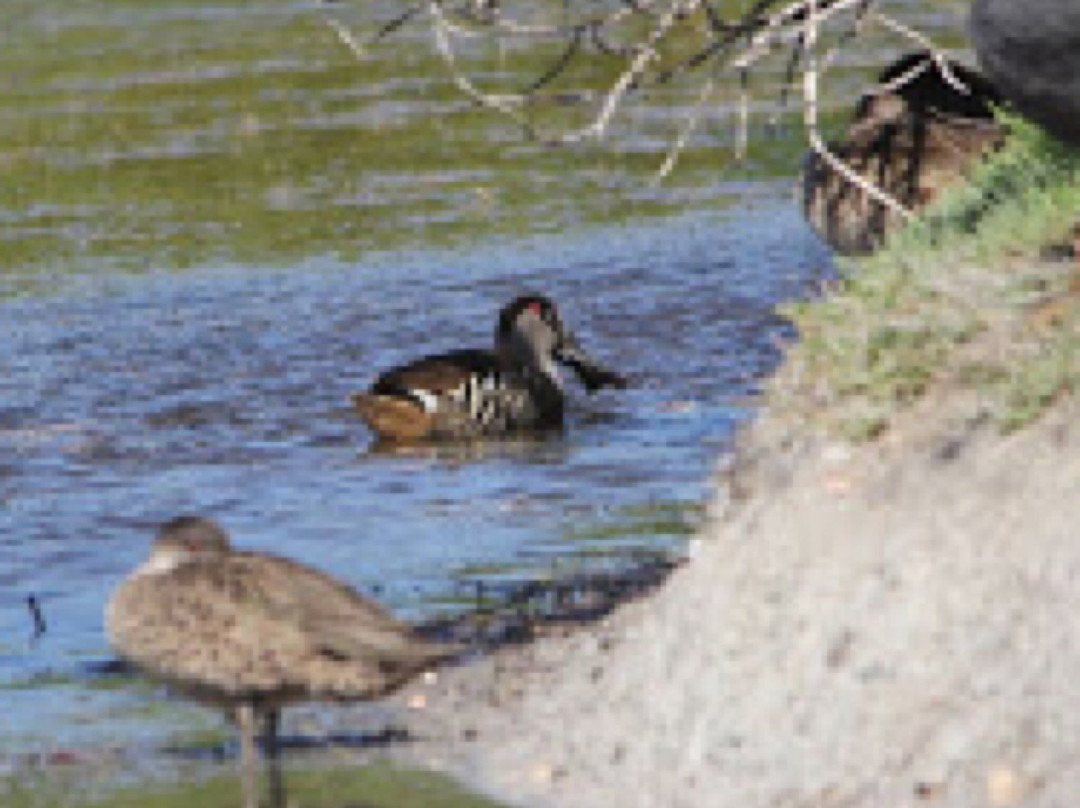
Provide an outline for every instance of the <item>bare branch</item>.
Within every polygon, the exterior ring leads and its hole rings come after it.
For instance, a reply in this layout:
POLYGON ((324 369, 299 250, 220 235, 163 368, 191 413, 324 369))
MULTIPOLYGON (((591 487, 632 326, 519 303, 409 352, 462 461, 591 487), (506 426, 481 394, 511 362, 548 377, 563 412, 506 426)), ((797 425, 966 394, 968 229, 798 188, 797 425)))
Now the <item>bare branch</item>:
POLYGON ((862 0, 853 9, 854 20, 852 25, 847 29, 841 32, 832 48, 822 57, 820 67, 822 75, 839 56, 845 47, 862 32, 870 16, 869 11, 875 0, 862 0))
MULTIPOLYGON (((870 21, 925 48, 946 80, 965 93, 967 89, 926 37, 877 10, 880 0, 756 0, 743 12, 729 12, 720 0, 609 0, 605 3, 574 4, 567 1, 553 13, 549 5, 486 0, 424 0, 385 24, 370 41, 374 42, 422 15, 428 20, 436 49, 454 85, 474 103, 509 117, 529 137, 555 146, 602 139, 634 90, 660 86, 700 69, 708 72, 700 77, 696 99, 685 115, 652 182, 657 184, 669 175, 726 76, 738 82, 734 140, 734 155, 744 158, 749 142, 753 71, 775 55, 784 59, 783 80, 779 91, 780 109, 785 110, 801 76, 802 122, 811 148, 833 170, 891 211, 907 219, 911 211, 849 166, 826 145, 819 128, 819 95, 825 73, 870 21), (541 133, 525 108, 590 53, 625 60, 616 76, 600 88, 588 91, 599 100, 586 123, 577 127, 541 133), (503 43, 509 38, 559 42, 555 57, 519 92, 503 93, 484 90, 467 72, 459 50, 465 40, 503 43), (664 48, 675 32, 689 34, 676 48, 664 48), (825 49, 820 34, 837 31, 825 49), (672 60, 671 50, 687 55, 672 60)), ((327 20, 339 38, 360 59, 367 48, 336 20, 327 20)), ((914 79, 926 64, 878 89, 881 93, 914 79)))
POLYGON ((345 25, 335 18, 329 16, 324 18, 326 23, 336 34, 339 38, 353 53, 359 59, 364 59, 366 56, 366 50, 362 44, 355 38, 350 30, 345 25))
MULTIPOLYGON (((556 138, 556 142, 570 143, 592 138, 602 138, 611 119, 625 95, 635 84, 650 64, 658 58, 657 45, 670 31, 683 12, 683 4, 677 0, 658 21, 645 42, 640 45, 637 53, 626 70, 620 75, 605 97, 599 113, 592 123, 575 132, 570 132, 556 138)), ((696 5, 697 0, 688 0, 687 6, 696 5)))
POLYGON ((663 163, 653 177, 650 184, 654 187, 658 186, 668 175, 675 165, 687 141, 700 120, 701 113, 706 103, 714 93, 716 81, 711 79, 705 83, 691 112, 686 118, 663 163))
POLYGON ((583 34, 580 29, 573 33, 566 48, 556 61, 538 78, 523 90, 527 94, 535 93, 554 80, 563 72, 580 50, 583 34))
POLYGON ((784 78, 780 96, 780 109, 786 109, 788 100, 795 87, 799 66, 805 53, 805 46, 801 34, 795 41, 791 47, 789 57, 785 65, 784 78))
POLYGON ((879 85, 870 91, 870 95, 879 95, 892 92, 903 87, 928 70, 933 63, 932 59, 927 61, 921 61, 916 63, 908 70, 902 73, 890 81, 879 85))
POLYGON ((358 59, 363 59, 368 48, 391 34, 406 24, 423 11, 423 4, 417 3, 384 25, 370 37, 366 46, 358 41, 347 26, 336 18, 328 14, 324 15, 324 19, 328 26, 332 28, 341 41, 351 50, 358 59))
POLYGON ((437 48, 456 86, 469 97, 482 106, 493 109, 506 115, 519 124, 530 137, 535 137, 535 133, 530 123, 519 111, 525 99, 522 95, 501 95, 484 93, 475 86, 459 68, 450 37, 452 27, 443 13, 440 2, 433 0, 428 5, 428 10, 433 22, 433 31, 437 48))
POLYGON ((812 149, 832 168, 847 180, 862 190, 875 200, 906 220, 913 219, 913 213, 890 195, 861 176, 830 150, 821 136, 818 126, 818 58, 816 52, 819 20, 816 8, 816 0, 809 0, 804 23, 804 39, 806 54, 806 66, 803 85, 804 107, 804 124, 812 149))
POLYGON ((886 15, 875 9, 872 16, 876 22, 902 36, 915 42, 927 51, 942 76, 954 89, 965 95, 969 95, 971 91, 964 82, 959 79, 952 70, 946 57, 934 44, 930 39, 914 29, 886 15))
POLYGON ((742 160, 746 157, 749 134, 749 105, 750 101, 749 84, 750 73, 748 69, 739 70, 739 81, 740 85, 738 123, 736 133, 736 143, 735 152, 737 159, 742 160))

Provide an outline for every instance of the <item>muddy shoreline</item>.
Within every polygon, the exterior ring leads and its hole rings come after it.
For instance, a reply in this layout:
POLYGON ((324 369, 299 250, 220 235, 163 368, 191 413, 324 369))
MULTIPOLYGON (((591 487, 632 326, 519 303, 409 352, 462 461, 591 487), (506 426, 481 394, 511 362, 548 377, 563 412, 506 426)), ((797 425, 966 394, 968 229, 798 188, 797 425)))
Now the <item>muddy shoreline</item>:
MULTIPOLYGON (((539 586, 455 620, 429 624, 423 631, 473 642, 478 652, 406 688, 384 704, 299 708, 286 714, 286 737, 326 739, 306 749, 293 742, 286 763, 296 774, 331 763, 353 766, 381 759, 445 774, 504 805, 563 808, 833 805, 1067 806, 1080 788, 1080 716, 1074 670, 1080 665, 1080 633, 1072 618, 1080 604, 1080 554, 1074 527, 1080 523, 1080 406, 1064 402, 1027 430, 1005 436, 983 423, 947 418, 955 402, 937 396, 903 419, 884 441, 857 448, 823 438, 766 410, 744 433, 734 459, 716 475, 717 495, 685 563, 653 562, 629 574, 539 586)), ((186 769, 231 774, 235 760, 227 747, 186 769)), ((79 762, 63 759, 40 768, 73 772, 79 762)), ((123 760, 108 757, 97 769, 122 767, 123 760)), ((160 750, 157 765, 177 752, 160 750)))
POLYGON ((1064 404, 1025 431, 1006 436, 980 422, 949 422, 949 398, 937 398, 904 419, 885 441, 859 448, 821 439, 766 413, 747 432, 733 468, 720 475, 710 521, 697 538, 692 558, 649 597, 625 604, 608 617, 447 670, 407 692, 410 731, 421 740, 407 751, 410 761, 451 773, 475 788, 517 807, 604 808, 611 806, 853 806, 918 805, 1066 806, 1080 790, 1080 717, 1074 671, 1080 663, 1080 633, 1072 616, 1080 601, 1080 554, 1074 528, 1080 521, 1080 407, 1064 404))
MULTIPOLYGON (((415 626, 422 636, 463 646, 461 658, 408 690, 382 702, 334 705, 296 705, 285 712, 285 732, 281 740, 287 768, 298 778, 341 766, 356 767, 360 778, 376 779, 404 764, 409 772, 420 763, 415 754, 432 740, 413 720, 426 712, 427 693, 446 677, 470 678, 477 662, 488 658, 515 659, 527 666, 531 647, 542 640, 568 637, 600 622, 624 604, 643 598, 656 590, 686 559, 671 551, 638 549, 611 559, 599 568, 521 581, 476 585, 474 606, 446 617, 429 619, 415 626)), ((63 784, 73 779, 95 781, 104 796, 135 781, 154 792, 173 779, 185 784, 173 796, 183 802, 182 789, 209 778, 234 776, 238 751, 234 736, 224 726, 220 732, 209 732, 201 742, 169 741, 153 748, 131 746, 120 743, 91 747, 61 747, 3 757, 0 789, 40 781, 62 793, 63 784)), ((122 660, 111 658, 82 665, 82 676, 99 687, 125 686, 142 680, 138 673, 122 660)), ((41 797, 35 804, 52 805, 48 797, 41 797)), ((391 775, 403 781, 407 791, 408 775, 391 775)), ((447 781, 446 793, 457 793, 454 785, 447 781)), ((489 805, 478 796, 476 805, 489 805)), ((372 805, 391 805, 375 799, 372 805)))

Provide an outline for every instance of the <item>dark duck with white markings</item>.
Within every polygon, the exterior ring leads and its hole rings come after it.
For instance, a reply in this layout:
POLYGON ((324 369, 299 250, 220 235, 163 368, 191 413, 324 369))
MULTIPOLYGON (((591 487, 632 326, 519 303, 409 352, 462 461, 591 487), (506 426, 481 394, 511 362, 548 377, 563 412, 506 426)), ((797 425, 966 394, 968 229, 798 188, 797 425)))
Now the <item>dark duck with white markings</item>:
POLYGON ((360 415, 381 440, 397 441, 483 438, 556 428, 563 423, 564 389, 556 362, 572 368, 589 393, 604 387, 626 387, 626 379, 602 366, 584 350, 561 320, 554 304, 544 296, 533 294, 518 297, 500 311, 493 350, 460 350, 429 356, 381 374, 369 391, 352 397, 360 415))

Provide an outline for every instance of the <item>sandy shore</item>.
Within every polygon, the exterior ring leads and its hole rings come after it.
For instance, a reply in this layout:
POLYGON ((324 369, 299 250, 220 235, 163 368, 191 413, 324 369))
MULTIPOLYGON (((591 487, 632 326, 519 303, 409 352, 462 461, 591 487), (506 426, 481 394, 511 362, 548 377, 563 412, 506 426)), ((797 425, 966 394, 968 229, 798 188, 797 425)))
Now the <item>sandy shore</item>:
POLYGON ((413 715, 413 731, 427 738, 412 753, 424 764, 442 768, 511 805, 568 808, 753 808, 757 806, 1073 806, 1080 791, 1080 455, 1078 408, 1060 406, 1034 425, 1009 437, 981 424, 948 422, 948 401, 928 401, 877 443, 857 449, 802 436, 805 430, 763 416, 747 433, 731 469, 720 475, 710 522, 695 541, 693 558, 654 595, 633 603, 597 624, 443 672, 435 685, 419 686, 428 706, 413 715))

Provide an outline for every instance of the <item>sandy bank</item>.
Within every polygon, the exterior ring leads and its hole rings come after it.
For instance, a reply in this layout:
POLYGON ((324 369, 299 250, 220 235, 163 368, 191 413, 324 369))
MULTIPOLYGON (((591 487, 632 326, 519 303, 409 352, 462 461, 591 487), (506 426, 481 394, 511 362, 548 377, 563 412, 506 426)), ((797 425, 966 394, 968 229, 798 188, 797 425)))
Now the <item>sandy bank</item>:
POLYGON ((799 437, 801 430, 762 419, 746 435, 735 469, 721 475, 710 524, 697 541, 694 558, 653 597, 630 605, 589 630, 498 655, 442 675, 416 728, 434 739, 416 751, 423 760, 449 769, 512 804, 566 808, 640 808, 791 806, 1072 806, 1080 792, 1080 431, 1076 406, 1060 406, 1029 428, 1005 438, 990 426, 948 424, 948 401, 929 401, 877 443, 857 450, 799 437))

